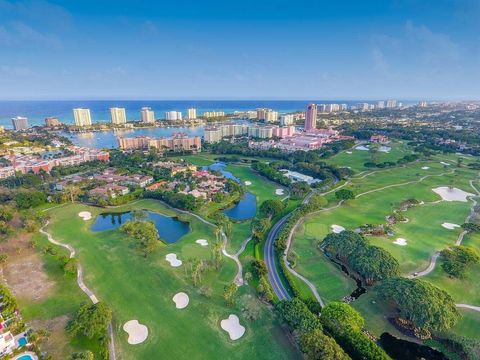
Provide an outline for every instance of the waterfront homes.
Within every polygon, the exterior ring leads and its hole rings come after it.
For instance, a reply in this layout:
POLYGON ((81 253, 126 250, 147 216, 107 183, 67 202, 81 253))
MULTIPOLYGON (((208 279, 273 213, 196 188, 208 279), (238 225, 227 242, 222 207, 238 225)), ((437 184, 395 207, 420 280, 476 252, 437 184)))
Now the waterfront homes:
POLYGON ((100 186, 93 189, 89 191, 89 194, 93 196, 97 196, 105 198, 111 198, 113 199, 119 196, 125 195, 129 193, 129 189, 128 187, 115 184, 105 184, 107 185, 100 186))
POLYGON ((141 136, 131 138, 119 137, 117 138, 120 150, 146 150, 154 148, 162 152, 166 150, 169 151, 191 151, 196 153, 201 151, 201 138, 196 136, 192 137, 184 133, 176 133, 168 138, 153 138, 141 136))
POLYGON ((252 124, 254 125, 232 123, 228 123, 218 126, 206 127, 204 133, 204 140, 208 143, 213 143, 220 142, 223 138, 232 137, 238 137, 247 136, 253 138, 269 139, 274 137, 279 138, 283 138, 288 136, 292 136, 295 132, 295 126, 281 126, 252 124))
POLYGON ((54 157, 43 157, 39 154, 19 155, 15 154, 4 156, 10 165, 0 168, 0 179, 9 177, 15 175, 16 172, 27 173, 31 172, 36 173, 41 171, 50 172, 55 166, 66 166, 77 165, 88 161, 92 161, 96 160, 101 161, 109 161, 109 153, 102 150, 85 148, 76 146, 72 146, 67 148, 69 151, 69 155, 62 156, 61 153, 54 157))

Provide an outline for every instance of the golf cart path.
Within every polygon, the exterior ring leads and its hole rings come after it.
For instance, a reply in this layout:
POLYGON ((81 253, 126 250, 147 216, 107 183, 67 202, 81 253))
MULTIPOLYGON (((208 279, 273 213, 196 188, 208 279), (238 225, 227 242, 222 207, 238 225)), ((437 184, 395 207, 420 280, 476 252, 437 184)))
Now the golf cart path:
MULTIPOLYGON (((83 269, 80 263, 81 262, 77 262, 77 283, 81 290, 89 297, 93 304, 97 304, 99 301, 95 294, 85 285, 83 278, 83 269)), ((47 237, 48 241, 53 244, 67 249, 69 251, 71 259, 74 258, 76 253, 74 248, 71 245, 62 243, 55 240, 51 234, 44 229, 49 225, 48 219, 45 224, 39 229, 39 232, 47 237)), ((116 360, 114 339, 112 326, 111 321, 108 326, 109 344, 109 360, 116 360)))
MULTIPOLYGON (((289 250, 293 241, 294 233, 300 224, 308 217, 310 217, 319 213, 333 210, 341 206, 345 202, 342 200, 337 204, 328 208, 318 210, 301 217, 292 228, 289 234, 287 241, 286 249, 283 255, 283 259, 287 268, 290 273, 303 281, 311 290, 314 296, 320 304, 323 307, 323 302, 314 284, 304 276, 298 273, 293 269, 290 266, 287 259, 289 250)), ((403 186, 421 182, 428 178, 433 177, 442 176, 453 173, 453 169, 452 171, 435 174, 426 175, 417 180, 388 185, 361 193, 355 196, 356 199, 362 196, 395 187, 403 186)), ((342 185, 336 188, 321 194, 321 195, 325 195, 341 188, 349 184, 351 181, 349 180, 342 185)), ((379 171, 374 171, 355 178, 357 179, 366 177, 379 171)), ((435 262, 431 266, 435 267, 435 262)))

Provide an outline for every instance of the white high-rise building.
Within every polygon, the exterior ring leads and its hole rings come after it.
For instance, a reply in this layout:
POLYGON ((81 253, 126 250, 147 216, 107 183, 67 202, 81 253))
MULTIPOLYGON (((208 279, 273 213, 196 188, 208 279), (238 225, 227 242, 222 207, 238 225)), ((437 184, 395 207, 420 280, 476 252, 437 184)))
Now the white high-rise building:
POLYGON ((197 118, 197 112, 195 108, 189 108, 187 111, 187 117, 189 120, 193 120, 197 118))
POLYGON ((376 108, 379 109, 383 109, 385 106, 385 101, 381 100, 382 101, 378 101, 376 105, 376 108))
POLYGON ((273 122, 278 121, 278 112, 276 111, 271 110, 267 110, 266 112, 265 110, 265 117, 264 121, 267 122, 273 122))
POLYGON ((90 113, 90 109, 78 108, 74 108, 73 111, 75 121, 75 125, 80 127, 87 126, 91 126, 92 122, 90 113))
POLYGON ((144 123, 153 123, 155 122, 155 118, 154 111, 152 111, 150 107, 143 107, 141 110, 141 121, 144 123))
POLYGON ((20 131, 28 129, 28 121, 26 117, 17 116, 11 119, 12 123, 12 124, 15 131, 20 131))
POLYGON ((393 99, 391 99, 387 101, 387 103, 386 107, 389 108, 396 108, 397 106, 397 101, 393 99))
POLYGON ((181 112, 173 111, 169 111, 165 113, 165 119, 171 121, 175 121, 182 120, 182 114, 181 112))
POLYGON ((119 125, 125 124, 127 120, 126 119, 126 115, 125 108, 121 108, 113 107, 114 108, 110 108, 111 120, 112 124, 119 125))
POLYGON ((294 116, 291 114, 280 115, 280 125, 282 126, 286 126, 293 125, 294 123, 294 116))

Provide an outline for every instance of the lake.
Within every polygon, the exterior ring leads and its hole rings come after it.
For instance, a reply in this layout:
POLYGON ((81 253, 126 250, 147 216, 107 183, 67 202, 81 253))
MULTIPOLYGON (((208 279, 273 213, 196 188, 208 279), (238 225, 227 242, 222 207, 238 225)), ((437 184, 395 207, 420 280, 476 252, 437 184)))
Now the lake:
MULTIPOLYGON (((174 217, 170 217, 157 213, 149 211, 145 211, 148 220, 153 221, 161 239, 167 243, 174 243, 190 232, 189 224, 174 217)), ((98 216, 91 227, 91 231, 98 232, 116 229, 133 218, 133 214, 130 210, 129 212, 115 213, 103 213, 98 216)))
POLYGON ((242 221, 253 218, 256 214, 257 209, 256 200, 256 196, 251 193, 245 193, 244 196, 237 204, 230 208, 223 211, 224 214, 231 218, 235 220, 242 221))
POLYGON ((230 172, 223 169, 227 166, 225 163, 219 162, 215 162, 217 163, 211 164, 212 165, 202 167, 203 170, 209 170, 213 171, 220 172, 225 178, 233 180, 239 183, 241 181, 230 172))

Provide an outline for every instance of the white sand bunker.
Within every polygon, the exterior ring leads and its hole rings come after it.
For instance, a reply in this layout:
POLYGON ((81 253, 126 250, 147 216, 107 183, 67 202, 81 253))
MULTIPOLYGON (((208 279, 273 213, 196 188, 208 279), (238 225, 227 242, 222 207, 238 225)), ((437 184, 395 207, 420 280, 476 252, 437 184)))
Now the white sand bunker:
POLYGON ((240 338, 244 335, 245 331, 245 327, 240 324, 238 316, 237 316, 233 314, 229 315, 228 319, 221 320, 220 326, 221 324, 222 329, 229 333, 230 339, 232 340, 236 340, 240 338))
POLYGON ((250 185, 252 184, 251 181, 245 181, 245 183, 244 181, 245 185, 249 186, 250 185))
POLYGON ((407 240, 403 238, 397 238, 393 243, 400 246, 406 246, 407 244, 407 240))
POLYGON ((427 170, 431 168, 427 166, 424 166, 420 169, 425 170, 427 170))
POLYGON ((331 228, 333 232, 338 234, 339 233, 343 232, 346 229, 342 226, 338 225, 334 224, 335 225, 331 225, 331 228))
POLYGON ((177 255, 173 253, 170 253, 165 256, 166 261, 168 261, 172 267, 179 267, 181 264, 182 266, 182 261, 178 259, 177 260, 177 255))
POLYGON ((434 192, 441 196, 442 200, 447 201, 453 201, 468 202, 467 198, 470 196, 474 196, 474 194, 466 192, 460 189, 456 188, 452 188, 445 186, 441 187, 440 187, 432 189, 434 192))
POLYGON ((204 239, 197 239, 199 240, 194 241, 198 244, 202 246, 208 246, 208 240, 204 239))
POLYGON ((362 146, 358 146, 354 149, 358 150, 363 151, 368 151, 369 149, 368 147, 361 145, 362 146))
POLYGON ((441 161, 440 163, 443 165, 448 166, 452 165, 451 164, 446 162, 441 161))
POLYGON ((130 320, 125 323, 123 327, 124 331, 127 332, 128 336, 128 343, 133 345, 142 343, 143 342, 147 339, 148 335, 148 328, 144 325, 139 323, 138 320, 130 320))
POLYGON ((347 154, 352 154, 352 151, 346 151, 347 154))
POLYGON ((187 294, 183 292, 180 292, 176 294, 172 299, 175 303, 177 309, 183 309, 187 307, 189 303, 189 298, 187 294))
POLYGON ((391 149, 390 147, 386 146, 383 146, 379 147, 378 151, 386 153, 389 153, 391 149))
POLYGON ((284 189, 279 189, 281 188, 277 189, 276 188, 275 193, 277 195, 284 195, 284 189))
POLYGON ((459 228, 460 226, 460 225, 452 223, 449 223, 445 222, 444 224, 443 222, 441 226, 445 228, 450 230, 454 230, 455 228, 459 228))
POLYGON ((79 212, 78 215, 80 217, 85 221, 90 220, 92 218, 92 214, 90 212, 86 211, 81 211, 83 212, 79 212))

